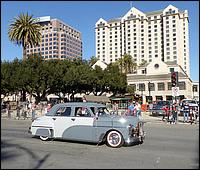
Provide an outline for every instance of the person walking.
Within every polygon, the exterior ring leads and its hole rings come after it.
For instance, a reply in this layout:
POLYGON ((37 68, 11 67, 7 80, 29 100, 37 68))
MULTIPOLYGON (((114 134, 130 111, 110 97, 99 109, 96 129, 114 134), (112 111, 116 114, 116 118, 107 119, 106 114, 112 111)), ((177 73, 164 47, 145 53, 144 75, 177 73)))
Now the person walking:
MULTIPOLYGON (((167 104, 163 107, 162 111, 163 110, 164 111, 162 119, 162 121, 165 121, 165 116, 168 117, 168 116, 169 108, 167 104)), ((168 119, 169 119, 170 118, 168 118, 168 119)))
POLYGON ((114 114, 115 112, 118 116, 118 104, 115 102, 113 105, 114 114))
POLYGON ((11 107, 9 102, 7 102, 6 107, 6 112, 8 116, 8 120, 9 119, 11 118, 11 114, 10 111, 11 107))
POLYGON ((188 122, 189 118, 188 120, 189 116, 189 105, 186 101, 185 104, 183 106, 183 113, 184 119, 184 123, 187 122, 188 122))
POLYGON ((36 104, 34 103, 32 103, 32 120, 34 120, 36 116, 36 104))
POLYGON ((51 108, 51 104, 50 102, 47 106, 47 112, 49 112, 51 108))
POLYGON ((134 110, 135 108, 136 116, 139 117, 141 116, 141 106, 139 102, 136 102, 135 106, 134 110))
POLYGON ((172 106, 172 122, 170 123, 176 124, 177 122, 177 113, 178 115, 177 109, 177 105, 175 102, 172 106))
POLYGON ((197 123, 198 113, 198 107, 194 107, 193 109, 194 121, 195 125, 197 123))
POLYGON ((135 112, 135 107, 132 101, 128 107, 128 115, 135 116, 136 115, 135 112))
POLYGON ((19 121, 20 117, 20 108, 21 110, 18 100, 17 103, 17 112, 16 119, 18 119, 19 121))

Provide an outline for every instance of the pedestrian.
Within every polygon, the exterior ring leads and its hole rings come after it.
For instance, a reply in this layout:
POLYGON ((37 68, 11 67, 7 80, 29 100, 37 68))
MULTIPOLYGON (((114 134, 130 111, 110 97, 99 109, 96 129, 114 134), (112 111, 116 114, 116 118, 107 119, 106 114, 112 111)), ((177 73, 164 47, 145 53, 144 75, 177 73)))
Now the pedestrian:
POLYGON ((177 123, 177 106, 175 102, 172 106, 172 123, 175 124, 177 123))
POLYGON ((31 117, 32 111, 32 104, 31 100, 28 104, 27 119, 29 117, 31 117))
POLYGON ((115 112, 118 116, 118 105, 115 101, 113 105, 114 114, 115 112))
POLYGON ((47 112, 49 112, 51 108, 51 104, 50 102, 47 106, 47 112))
POLYGON ((17 102, 17 112, 16 119, 20 120, 18 119, 20 119, 20 108, 18 100, 17 102))
POLYGON ((139 102, 136 102, 135 106, 134 110, 135 108, 136 116, 139 117, 141 116, 141 106, 139 102))
POLYGON ((169 108, 167 104, 161 109, 164 111, 162 121, 165 121, 165 116, 168 117, 169 108))
POLYGON ((197 123, 198 113, 198 107, 194 107, 193 109, 194 119, 194 123, 196 124, 197 123))
POLYGON ((27 119, 27 115, 28 107, 26 103, 23 107, 22 105, 21 114, 23 116, 24 120, 27 119))
POLYGON ((34 120, 36 115, 36 105, 33 101, 32 106, 32 120, 34 120))
POLYGON ((42 115, 46 115, 47 111, 47 104, 46 102, 43 106, 43 112, 44 114, 42 115))
POLYGON ((185 102, 185 104, 183 104, 183 113, 184 119, 184 123, 187 122, 188 122, 189 114, 189 106, 188 102, 185 102))
POLYGON ((173 113, 172 115, 173 108, 173 104, 169 106, 169 108, 167 118, 169 120, 167 120, 171 125, 173 118, 173 113))
POLYGON ((135 107, 132 101, 128 107, 128 115, 135 116, 135 107))
POLYGON ((9 102, 9 100, 6 105, 6 112, 8 116, 8 119, 12 118, 11 117, 11 113, 10 112, 11 106, 9 102))
POLYGON ((150 112, 153 108, 153 104, 152 101, 149 105, 149 110, 150 112))
POLYGON ((191 106, 189 106, 189 110, 190 122, 192 125, 193 121, 194 114, 193 111, 193 107, 191 106))

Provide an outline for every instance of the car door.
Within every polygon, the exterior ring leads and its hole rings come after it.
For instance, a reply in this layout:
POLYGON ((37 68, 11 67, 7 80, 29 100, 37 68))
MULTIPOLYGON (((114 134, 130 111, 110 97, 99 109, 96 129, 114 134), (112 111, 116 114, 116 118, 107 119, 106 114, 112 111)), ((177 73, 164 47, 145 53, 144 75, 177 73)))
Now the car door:
POLYGON ((53 129, 54 130, 53 133, 55 138, 61 138, 65 137, 63 135, 64 131, 65 131, 71 127, 73 123, 71 114, 72 114, 72 108, 67 106, 62 106, 58 108, 54 116, 52 116, 54 126, 53 129))
POLYGON ((94 142, 95 131, 95 127, 93 125, 94 121, 94 117, 95 118, 93 113, 90 109, 89 107, 81 107, 77 106, 75 107, 74 108, 74 116, 71 118, 72 120, 73 121, 69 130, 65 131, 64 135, 69 137, 70 139, 82 141, 94 142), (81 112, 84 114, 78 114, 78 112, 81 108, 82 110, 81 112))
POLYGON ((67 110, 68 113, 66 114, 60 114, 59 108, 56 115, 56 116, 53 117, 54 121, 54 137, 59 138, 74 140, 87 141, 93 141, 93 118, 92 116, 76 116, 76 114, 75 112, 77 107, 67 107, 62 110, 67 110))

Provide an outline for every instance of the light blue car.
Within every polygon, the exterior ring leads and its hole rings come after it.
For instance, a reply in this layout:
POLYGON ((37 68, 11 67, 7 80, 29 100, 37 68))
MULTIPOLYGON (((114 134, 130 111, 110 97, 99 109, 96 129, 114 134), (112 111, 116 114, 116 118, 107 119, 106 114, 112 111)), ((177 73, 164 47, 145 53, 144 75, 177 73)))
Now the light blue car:
POLYGON ((45 116, 39 117, 34 120, 29 128, 29 133, 35 136, 38 136, 42 140, 54 139, 55 138, 68 140, 90 142, 96 143, 98 144, 104 142, 109 146, 114 148, 119 147, 125 144, 130 144, 136 142, 142 143, 145 137, 145 133, 143 127, 144 123, 138 117, 128 116, 122 116, 111 114, 107 109, 105 105, 96 103, 88 102, 68 102, 70 103, 65 103, 54 105, 52 108, 45 116))

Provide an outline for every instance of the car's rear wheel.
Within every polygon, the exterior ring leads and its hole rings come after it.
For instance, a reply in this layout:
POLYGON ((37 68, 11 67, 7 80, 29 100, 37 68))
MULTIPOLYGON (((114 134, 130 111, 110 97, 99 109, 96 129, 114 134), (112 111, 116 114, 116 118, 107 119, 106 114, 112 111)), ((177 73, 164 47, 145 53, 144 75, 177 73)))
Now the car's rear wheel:
POLYGON ((49 138, 48 136, 39 136, 42 141, 46 141, 50 139, 49 138))
POLYGON ((117 131, 113 130, 111 131, 107 134, 106 141, 108 146, 115 148, 120 147, 124 144, 124 140, 122 134, 117 131))

